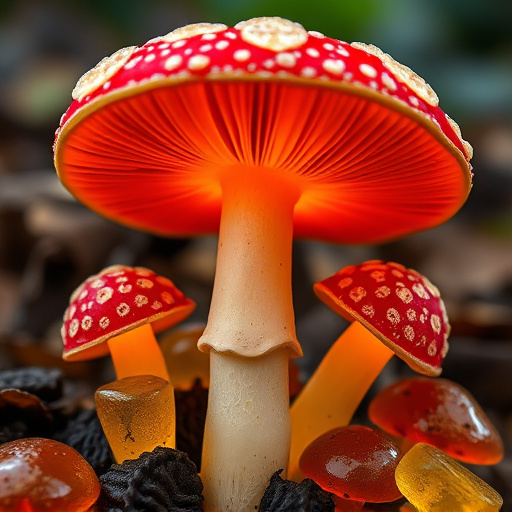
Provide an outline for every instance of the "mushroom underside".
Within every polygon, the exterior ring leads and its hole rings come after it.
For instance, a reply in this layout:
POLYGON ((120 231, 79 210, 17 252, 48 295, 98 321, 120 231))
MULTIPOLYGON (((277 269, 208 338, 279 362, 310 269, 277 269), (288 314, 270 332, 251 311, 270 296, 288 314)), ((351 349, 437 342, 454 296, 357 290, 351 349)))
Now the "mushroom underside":
POLYGON ((291 184, 302 192, 294 210, 294 236, 346 243, 377 242, 435 226, 452 216, 464 201, 469 191, 469 180, 459 153, 437 130, 434 124, 395 101, 378 102, 356 87, 340 89, 274 81, 235 80, 231 81, 201 81, 157 88, 141 87, 139 93, 93 104, 70 120, 61 133, 56 164, 61 179, 79 200, 97 212, 120 223, 165 235, 185 236, 218 232, 222 198, 220 181, 244 174, 249 178, 263 170, 280 182, 291 184))

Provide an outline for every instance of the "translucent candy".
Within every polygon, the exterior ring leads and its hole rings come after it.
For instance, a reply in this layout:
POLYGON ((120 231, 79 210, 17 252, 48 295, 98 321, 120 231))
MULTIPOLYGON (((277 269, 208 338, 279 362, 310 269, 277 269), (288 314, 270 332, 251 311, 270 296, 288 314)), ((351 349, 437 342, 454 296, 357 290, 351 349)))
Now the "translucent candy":
POLYGON ((429 445, 422 443, 418 443, 405 454, 398 465, 396 471, 396 482, 403 495, 421 512, 495 512, 499 511, 503 503, 501 496, 485 482, 443 452, 429 445))
POLYGON ((196 379, 200 378, 204 386, 208 388, 209 382, 209 357, 208 353, 201 352, 197 347, 197 342, 202 334, 205 326, 201 324, 189 324, 174 329, 163 335, 160 341, 160 347, 166 362, 167 368, 172 382, 175 389, 189 389, 193 386, 196 379))
POLYGON ((0 511, 5 512, 30 512, 35 511, 85 512, 96 502, 100 492, 100 484, 96 475, 92 468, 76 450, 60 442, 43 438, 25 438, 0 445, 0 511))
POLYGON ((159 377, 146 375, 138 375, 124 378, 100 387, 95 394, 97 413, 115 458, 119 464, 128 459, 135 459, 142 453, 146 451, 152 451, 156 446, 175 447, 175 417, 174 394, 173 389, 169 382, 159 377))
POLYGON ((368 413, 371 420, 382 429, 391 434, 404 437, 413 442, 422 442, 435 446, 455 458, 471 464, 495 464, 503 458, 503 444, 499 434, 472 395, 461 386, 447 379, 435 379, 423 377, 413 377, 398 382, 384 389, 370 403, 368 413))
POLYGON ((311 443, 303 453, 300 459, 300 468, 304 475, 318 483, 323 489, 347 500, 357 501, 362 503, 366 501, 375 503, 394 501, 402 496, 396 485, 394 474, 400 455, 399 449, 386 435, 379 431, 364 426, 352 425, 332 430, 324 434, 311 443))

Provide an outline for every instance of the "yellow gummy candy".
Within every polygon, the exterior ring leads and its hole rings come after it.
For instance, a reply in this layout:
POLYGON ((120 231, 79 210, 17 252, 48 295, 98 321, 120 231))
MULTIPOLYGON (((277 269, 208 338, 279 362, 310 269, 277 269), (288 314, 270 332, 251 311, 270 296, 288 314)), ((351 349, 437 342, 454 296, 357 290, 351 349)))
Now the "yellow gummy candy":
POLYGON ((407 499, 411 503, 421 512, 498 512, 503 504, 501 496, 484 481, 443 452, 429 445, 418 443, 405 454, 397 467, 395 475, 398 488, 407 499))
POLYGON ((138 375, 121 379, 98 388, 95 395, 97 413, 108 441, 117 463, 121 463, 128 459, 136 459, 143 452, 149 452, 158 446, 175 447, 175 417, 174 390, 167 380, 152 375, 138 375))

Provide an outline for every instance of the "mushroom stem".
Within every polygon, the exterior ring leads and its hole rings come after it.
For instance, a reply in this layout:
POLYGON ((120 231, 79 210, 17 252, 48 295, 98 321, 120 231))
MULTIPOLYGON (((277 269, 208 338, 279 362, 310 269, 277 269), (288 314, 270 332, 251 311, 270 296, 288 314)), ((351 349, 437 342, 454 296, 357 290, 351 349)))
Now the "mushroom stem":
POLYGON ((153 375, 171 382, 167 371, 166 364, 152 328, 150 324, 146 323, 138 327, 111 338, 107 340, 115 370, 117 379, 138 375, 153 375))
POLYGON ((290 434, 289 401, 287 387, 289 353, 285 350, 276 350, 262 356, 250 359, 210 351, 211 369, 208 414, 203 443, 207 448, 203 453, 201 477, 204 485, 205 510, 219 512, 241 512, 257 510, 262 496, 272 474, 277 470, 286 467, 289 451, 290 434))
POLYGON ((306 447, 315 439, 331 429, 349 424, 354 413, 367 391, 394 353, 379 340, 367 329, 358 322, 354 320, 336 341, 325 356, 292 405, 290 410, 292 426, 292 431, 288 479, 300 482, 303 477, 299 467, 299 458, 306 447))
POLYGON ((203 446, 202 477, 205 488, 205 510, 243 512, 256 509, 273 472, 287 466, 290 435, 287 362, 291 354, 300 355, 300 347, 296 339, 291 289, 291 269, 293 210, 298 194, 292 186, 277 180, 265 168, 257 172, 241 168, 237 179, 223 182, 223 206, 219 239, 216 275, 208 323, 198 345, 203 350, 211 349, 210 391, 203 446))
POLYGON ((297 190, 283 180, 273 177, 269 171, 241 168, 238 179, 231 178, 222 182, 222 211, 218 247, 216 274, 207 326, 199 342, 200 347, 208 346, 220 352, 228 352, 248 357, 258 356, 282 346, 291 346, 300 352, 295 332, 291 285, 291 265, 293 226, 293 209, 298 197, 297 190))

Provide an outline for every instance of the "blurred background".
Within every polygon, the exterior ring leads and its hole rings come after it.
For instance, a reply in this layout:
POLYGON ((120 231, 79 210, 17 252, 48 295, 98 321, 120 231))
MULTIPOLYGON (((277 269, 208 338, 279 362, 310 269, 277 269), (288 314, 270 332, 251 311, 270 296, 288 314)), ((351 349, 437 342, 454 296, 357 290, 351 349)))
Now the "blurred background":
MULTIPOLYGON (((0 0, 0 370, 29 365, 58 366, 75 382, 89 382, 92 388, 113 376, 109 362, 62 364, 59 328, 71 291, 90 275, 113 263, 146 266, 172 278, 181 289, 199 304, 191 322, 206 322, 215 264, 216 239, 208 237, 199 240, 163 239, 122 228, 83 208, 61 187, 53 168, 51 147, 59 119, 71 101, 71 91, 79 77, 104 57, 125 46, 138 45, 183 25, 203 21, 230 24, 255 16, 282 16, 341 40, 373 43, 424 77, 439 95, 441 108, 460 124, 463 136, 474 146, 474 188, 467 203, 453 219, 438 228, 391 243, 369 247, 342 247, 303 241, 294 244, 294 288, 298 336, 304 348, 304 358, 297 362, 304 380, 346 325, 315 299, 310 285, 347 265, 375 258, 394 260, 425 274, 441 289, 452 325, 451 346, 442 375, 459 382, 473 393, 500 430, 508 450, 505 460, 495 467, 474 469, 506 498, 503 510, 512 511, 512 214, 512 1, 504 0, 450 0, 150 0, 0 0)), ((411 373, 399 360, 390 362, 372 391, 411 373)))

